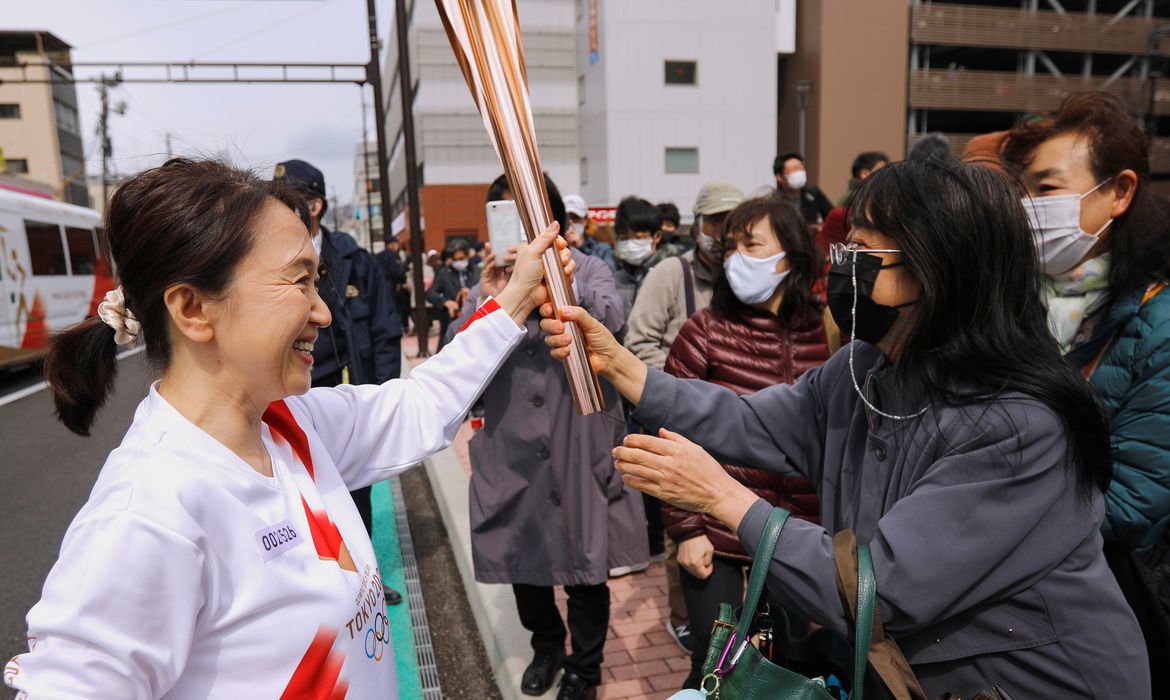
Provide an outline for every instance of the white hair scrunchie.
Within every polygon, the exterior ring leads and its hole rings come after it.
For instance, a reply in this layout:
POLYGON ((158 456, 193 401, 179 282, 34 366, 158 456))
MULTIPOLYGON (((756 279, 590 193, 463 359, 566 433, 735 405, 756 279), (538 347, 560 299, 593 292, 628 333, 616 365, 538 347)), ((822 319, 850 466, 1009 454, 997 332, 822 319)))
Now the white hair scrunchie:
POLYGON ((102 303, 98 307, 97 313, 101 320, 116 331, 114 340, 117 345, 130 345, 136 342, 141 331, 141 325, 131 312, 126 309, 123 291, 121 285, 115 289, 107 292, 102 303))

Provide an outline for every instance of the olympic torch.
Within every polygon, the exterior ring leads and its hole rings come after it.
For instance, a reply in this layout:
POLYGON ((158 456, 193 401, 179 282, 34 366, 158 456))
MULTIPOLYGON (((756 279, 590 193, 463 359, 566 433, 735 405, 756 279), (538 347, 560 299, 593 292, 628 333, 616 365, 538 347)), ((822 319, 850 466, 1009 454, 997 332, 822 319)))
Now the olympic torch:
MULTIPOLYGON (((456 57, 504 170, 520 216, 527 239, 531 242, 553 219, 536 144, 523 50, 514 0, 435 0, 456 57)), ((591 368, 583 333, 571 322, 567 328, 573 340, 569 356, 564 363, 576 410, 583 415, 602 410, 604 405, 597 376, 591 368)), ((545 253, 543 259, 546 284, 556 308, 577 304, 571 288, 566 281, 555 246, 545 253)))

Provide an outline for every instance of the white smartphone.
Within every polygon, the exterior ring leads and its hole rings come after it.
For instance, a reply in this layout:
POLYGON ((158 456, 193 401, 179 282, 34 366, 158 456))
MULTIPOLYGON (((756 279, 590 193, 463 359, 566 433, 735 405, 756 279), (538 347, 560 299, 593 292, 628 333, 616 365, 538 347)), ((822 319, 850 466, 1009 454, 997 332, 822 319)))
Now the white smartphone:
POLYGON ((521 222, 515 202, 510 200, 500 200, 487 202, 486 209, 487 227, 492 250, 496 253, 498 264, 503 264, 503 257, 511 247, 522 245, 525 241, 521 222))

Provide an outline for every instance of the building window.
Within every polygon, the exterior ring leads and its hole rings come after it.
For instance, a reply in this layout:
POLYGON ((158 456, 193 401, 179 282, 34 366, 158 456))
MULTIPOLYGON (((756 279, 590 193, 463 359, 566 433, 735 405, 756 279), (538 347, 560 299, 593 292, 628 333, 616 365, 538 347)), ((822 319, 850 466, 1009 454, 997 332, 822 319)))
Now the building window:
POLYGON ((80 127, 78 113, 76 109, 57 100, 54 100, 54 113, 58 128, 62 129, 70 133, 80 135, 80 127))
POLYGON ((92 230, 82 228, 66 227, 66 237, 69 253, 72 273, 76 275, 93 275, 97 262, 97 257, 92 230))
POLYGON ((667 60, 665 63, 665 83, 679 85, 696 85, 696 79, 697 65, 695 61, 677 61, 667 60))
POLYGON ((699 156, 697 148, 680 148, 666 147, 665 152, 665 174, 695 174, 699 172, 699 156))
POLYGON ((586 100, 586 91, 585 76, 580 75, 577 82, 578 94, 578 102, 579 106, 584 105, 586 100))
POLYGON ((584 185, 588 184, 589 178, 588 161, 587 157, 582 157, 580 160, 580 174, 581 184, 584 185))
POLYGON ((21 119, 21 111, 20 104, 6 103, 0 103, 0 119, 21 119))
POLYGON ((80 178, 84 178, 83 162, 78 158, 65 154, 61 154, 62 171, 63 177, 66 181, 72 181, 80 178))
POLYGON ((27 174, 29 171, 28 160, 23 158, 18 159, 14 158, 10 158, 6 160, 5 173, 14 175, 27 174))
POLYGON ((55 224, 25 220, 24 223, 33 275, 67 275, 65 254, 61 239, 59 226, 55 224))

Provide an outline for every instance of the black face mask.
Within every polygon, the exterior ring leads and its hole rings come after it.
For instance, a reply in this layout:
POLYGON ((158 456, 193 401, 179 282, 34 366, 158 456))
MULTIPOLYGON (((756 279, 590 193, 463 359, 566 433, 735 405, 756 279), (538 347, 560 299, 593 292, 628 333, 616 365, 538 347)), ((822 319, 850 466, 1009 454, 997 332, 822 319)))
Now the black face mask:
POLYGON ((901 308, 917 303, 913 301, 896 306, 880 305, 871 298, 877 277, 881 270, 899 266, 903 263, 896 263, 883 266, 881 257, 871 254, 856 252, 844 263, 831 265, 827 285, 827 300, 830 311, 842 334, 875 345, 884 338, 897 319, 901 308), (853 267, 856 263, 857 299, 856 313, 857 323, 855 329, 852 316, 854 295, 853 282, 853 267))

